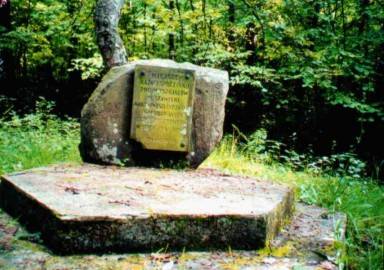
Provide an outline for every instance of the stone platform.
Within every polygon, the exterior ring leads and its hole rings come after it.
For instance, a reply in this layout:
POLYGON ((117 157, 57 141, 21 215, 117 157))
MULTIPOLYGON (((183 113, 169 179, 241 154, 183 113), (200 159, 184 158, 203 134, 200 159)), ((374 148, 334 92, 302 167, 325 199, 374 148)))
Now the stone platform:
POLYGON ((342 255, 343 240, 345 232, 346 218, 344 214, 330 212, 323 208, 299 204, 297 204, 290 224, 283 229, 275 239, 271 247, 259 250, 245 251, 228 249, 220 251, 191 251, 187 249, 180 252, 170 252, 165 249, 152 253, 133 253, 105 254, 101 255, 91 254, 67 256, 60 256, 52 253, 41 243, 39 234, 32 234, 28 232, 16 221, 0 209, 0 269, 9 270, 90 270, 176 270, 226 270, 230 269, 245 270, 296 270, 300 269, 311 270, 317 270, 321 269, 334 270, 343 268, 340 259, 342 255))
POLYGON ((57 165, 3 176, 0 188, 0 201, 3 208, 14 216, 18 217, 32 229, 40 232, 45 243, 54 250, 61 253, 128 251, 168 249, 189 249, 214 248, 225 249, 229 246, 234 249, 254 249, 261 248, 272 241, 282 225, 291 216, 293 207, 293 192, 290 188, 250 178, 227 175, 211 170, 183 171, 140 168, 129 168, 109 167, 83 164, 85 165, 57 165))

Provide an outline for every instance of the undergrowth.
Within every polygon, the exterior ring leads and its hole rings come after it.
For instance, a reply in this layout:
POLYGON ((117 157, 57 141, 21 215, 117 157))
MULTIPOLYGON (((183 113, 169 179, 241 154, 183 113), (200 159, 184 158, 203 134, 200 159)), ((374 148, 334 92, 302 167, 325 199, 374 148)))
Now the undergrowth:
POLYGON ((217 168, 228 172, 255 177, 262 179, 291 185, 296 188, 298 200, 304 203, 317 205, 327 208, 332 211, 339 211, 345 213, 348 218, 346 236, 346 255, 342 260, 348 269, 383 269, 384 255, 384 188, 378 184, 375 180, 367 178, 355 178, 346 171, 343 176, 339 172, 332 175, 323 173, 310 167, 301 171, 294 170, 290 165, 275 162, 268 153, 256 154, 249 150, 249 141, 242 146, 234 136, 227 136, 216 150, 203 165, 204 167, 217 168))
MULTIPOLYGON (((372 179, 361 177, 359 169, 363 166, 358 162, 350 158, 348 163, 357 165, 353 167, 338 167, 337 173, 329 173, 329 166, 324 171, 324 162, 310 163, 306 166, 302 166, 300 171, 297 170, 298 161, 297 157, 289 158, 284 164, 276 162, 276 155, 282 155, 275 144, 276 151, 265 151, 266 133, 262 131, 245 139, 245 144, 241 144, 235 136, 227 136, 216 150, 202 166, 216 168, 230 172, 288 184, 296 187, 299 200, 305 203, 318 205, 334 211, 340 211, 346 213, 348 217, 346 240, 346 256, 342 259, 349 269, 382 269, 384 258, 383 244, 384 240, 384 189, 372 179), (344 168, 346 173, 341 173, 340 168, 344 168)), ((13 113, 5 115, 0 120, 0 174, 61 162, 81 162, 77 147, 79 142, 79 124, 73 119, 60 119, 51 113, 52 103, 43 101, 37 104, 35 112, 22 116, 13 113)), ((343 155, 341 160, 345 160, 348 155, 343 155)))
POLYGON ((19 116, 15 113, 11 112, 0 118, 0 174, 14 171, 18 171, 35 167, 47 165, 58 162, 80 162, 80 157, 77 148, 79 141, 79 123, 72 119, 67 119, 63 120, 51 113, 53 107, 52 103, 43 100, 37 103, 35 112, 23 116, 19 116))

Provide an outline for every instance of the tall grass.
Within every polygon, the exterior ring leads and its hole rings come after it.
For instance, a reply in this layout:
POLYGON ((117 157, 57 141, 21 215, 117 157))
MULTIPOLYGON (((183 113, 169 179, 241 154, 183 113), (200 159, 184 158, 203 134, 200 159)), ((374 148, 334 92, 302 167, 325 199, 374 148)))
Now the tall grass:
POLYGON ((77 150, 77 146, 79 142, 79 124, 75 121, 71 119, 62 120, 51 113, 53 105, 45 101, 40 101, 36 106, 36 112, 22 116, 13 113, 4 116, 0 121, 0 174, 41 166, 43 166, 58 162, 80 162, 80 157, 77 150))
POLYGON ((298 200, 305 203, 326 207, 332 211, 340 211, 347 214, 348 219, 346 235, 346 256, 342 259, 349 269, 369 269, 376 270, 384 268, 384 188, 372 179, 357 179, 347 176, 341 176, 337 177, 323 174, 313 170, 294 171, 289 166, 275 162, 268 157, 252 154, 243 147, 232 137, 227 137, 202 166, 216 168, 230 172, 291 185, 297 189, 298 200))

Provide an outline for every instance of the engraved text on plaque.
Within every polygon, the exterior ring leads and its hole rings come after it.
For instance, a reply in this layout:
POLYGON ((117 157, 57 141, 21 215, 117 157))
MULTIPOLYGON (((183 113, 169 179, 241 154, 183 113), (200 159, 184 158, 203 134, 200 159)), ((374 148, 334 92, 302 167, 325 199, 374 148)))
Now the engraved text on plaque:
POLYGON ((193 101, 195 84, 195 74, 194 70, 170 68, 146 65, 137 65, 135 71, 130 137, 141 143, 145 149, 187 152, 190 150, 193 101))

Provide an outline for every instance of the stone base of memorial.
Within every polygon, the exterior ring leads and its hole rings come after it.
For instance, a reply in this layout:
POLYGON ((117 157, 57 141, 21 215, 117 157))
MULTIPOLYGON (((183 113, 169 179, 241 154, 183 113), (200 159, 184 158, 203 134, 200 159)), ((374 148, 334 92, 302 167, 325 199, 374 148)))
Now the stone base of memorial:
POLYGON ((26 224, 32 230, 38 230, 47 245, 57 252, 70 253, 157 250, 161 248, 178 249, 193 249, 210 248, 227 249, 229 246, 234 249, 255 249, 264 247, 272 240, 282 226, 291 216, 293 209, 293 190, 287 187, 254 179, 223 174, 212 170, 183 171, 135 168, 106 167, 94 165, 57 165, 3 176, 0 191, 1 204, 3 208, 26 224))

